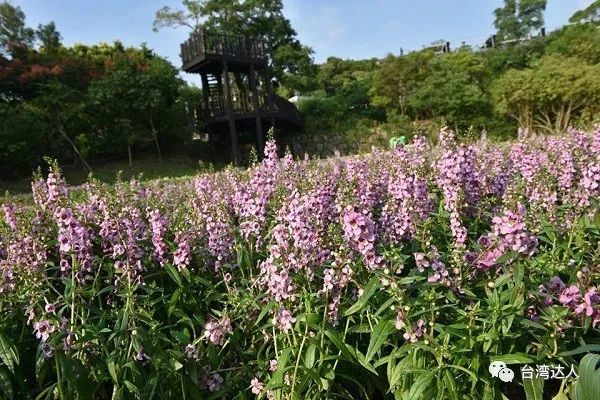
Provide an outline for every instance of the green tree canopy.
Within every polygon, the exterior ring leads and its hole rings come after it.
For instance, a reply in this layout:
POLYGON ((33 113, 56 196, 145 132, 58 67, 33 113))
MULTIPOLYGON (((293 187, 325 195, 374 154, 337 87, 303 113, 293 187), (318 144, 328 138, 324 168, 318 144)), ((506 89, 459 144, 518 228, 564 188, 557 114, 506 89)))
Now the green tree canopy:
POLYGON ((574 13, 569 20, 572 23, 590 23, 595 24, 600 22, 600 0, 595 0, 587 7, 574 13))
POLYGON ((514 118, 523 127, 552 132, 562 132, 571 124, 574 116, 598 115, 600 99, 600 64, 589 65, 576 58, 567 58, 557 55, 549 55, 544 57, 531 68, 523 70, 509 70, 493 84, 493 99, 499 111, 514 118))
POLYGON ((418 83, 416 89, 408 98, 408 103, 417 117, 424 118, 430 118, 436 116, 440 116, 444 118, 451 124, 458 127, 467 127, 475 122, 473 117, 489 114, 491 107, 484 91, 486 80, 485 64, 480 56, 468 50, 463 50, 432 58, 430 65, 430 71, 424 79, 418 83))
POLYGON ((13 6, 9 1, 4 1, 0 3, 0 47, 3 52, 12 54, 17 49, 24 46, 30 46, 33 42, 35 34, 34 30, 25 25, 25 15, 21 8, 17 6, 13 6))
POLYGON ((39 41, 41 46, 41 50, 47 52, 56 52, 61 46, 61 42, 62 38, 61 34, 57 30, 54 21, 52 21, 46 24, 39 24, 36 31, 36 35, 39 41))
POLYGON ((429 73, 430 67, 429 63, 433 57, 433 53, 429 52, 412 52, 403 56, 389 55, 381 61, 378 70, 374 73, 372 86, 370 92, 372 99, 374 105, 383 107, 387 110, 399 110, 403 114, 408 112, 407 103, 408 96, 412 94, 416 88, 418 83, 424 79, 429 73))
POLYGON ((290 21, 283 13, 283 1, 277 0, 183 0, 184 10, 174 10, 166 6, 158 10, 155 15, 154 27, 155 31, 163 27, 186 27, 194 31, 202 27, 208 30, 222 32, 228 34, 263 38, 271 61, 271 72, 287 86, 306 86, 309 82, 297 78, 302 75, 311 77, 314 73, 311 56, 312 50, 300 43, 290 21))
POLYGON ((500 40, 520 39, 530 34, 535 30, 540 29, 544 24, 543 14, 546 7, 547 0, 504 0, 504 6, 494 10, 495 20, 494 24, 497 30, 497 34, 500 40))
POLYGON ((597 26, 590 24, 576 24, 563 27, 550 35, 548 45, 546 49, 546 53, 554 53, 564 55, 570 57, 576 57, 590 64, 595 64, 600 63, 600 30, 597 26))

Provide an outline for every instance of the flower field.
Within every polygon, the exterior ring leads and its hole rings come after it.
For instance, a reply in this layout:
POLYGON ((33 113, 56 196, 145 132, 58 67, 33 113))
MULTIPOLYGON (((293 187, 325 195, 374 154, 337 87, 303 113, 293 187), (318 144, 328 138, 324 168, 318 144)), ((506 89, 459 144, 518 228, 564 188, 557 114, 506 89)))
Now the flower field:
MULTIPOLYGON (((47 177, 33 180, 33 205, 2 204, 0 232, 0 397, 10 399, 247 399, 506 399, 542 399, 518 373, 522 365, 578 365, 584 353, 600 350, 600 132, 570 131, 562 136, 535 138, 509 143, 458 144, 452 132, 444 129, 434 148, 422 138, 388 151, 374 150, 369 154, 320 160, 278 158, 274 142, 268 142, 263 161, 246 170, 231 169, 176 181, 106 185, 91 180, 83 191, 69 192, 56 166, 47 177), (515 381, 508 383, 491 376, 487 366, 493 361, 503 361, 515 370, 515 381)), ((535 380, 547 396, 572 396, 577 385, 573 376, 560 380, 535 380)))

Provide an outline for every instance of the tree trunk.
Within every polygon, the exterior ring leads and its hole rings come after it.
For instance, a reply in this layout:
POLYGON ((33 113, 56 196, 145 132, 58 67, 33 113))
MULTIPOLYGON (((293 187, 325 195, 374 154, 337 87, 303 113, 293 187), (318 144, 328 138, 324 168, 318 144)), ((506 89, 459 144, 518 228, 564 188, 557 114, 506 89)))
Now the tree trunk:
POLYGON ((64 128, 60 120, 57 120, 57 124, 59 132, 60 132, 63 137, 71 146, 81 161, 83 166, 87 169, 88 172, 92 172, 91 168, 82 155, 75 144, 69 137, 64 129, 64 128))
POLYGON ((127 143, 128 159, 129 163, 129 167, 131 168, 133 164, 132 156, 131 145, 130 143, 127 143))
POLYGON ((154 125, 152 115, 150 118, 150 123, 154 140, 156 147, 158 155, 159 163, 162 163, 162 155, 158 139, 158 134, 156 130, 154 125))

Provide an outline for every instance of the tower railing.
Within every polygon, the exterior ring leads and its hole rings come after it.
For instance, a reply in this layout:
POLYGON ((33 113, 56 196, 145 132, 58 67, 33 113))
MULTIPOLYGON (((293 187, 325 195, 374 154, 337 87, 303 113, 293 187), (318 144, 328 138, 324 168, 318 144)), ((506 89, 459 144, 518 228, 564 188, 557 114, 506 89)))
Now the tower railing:
POLYGON ((205 30, 201 30, 191 34, 189 39, 181 44, 181 55, 184 68, 189 65, 200 62, 206 59, 215 58, 227 58, 233 60, 254 60, 258 62, 265 62, 267 58, 267 54, 265 46, 261 40, 240 36, 228 35, 220 33, 213 33, 205 30))

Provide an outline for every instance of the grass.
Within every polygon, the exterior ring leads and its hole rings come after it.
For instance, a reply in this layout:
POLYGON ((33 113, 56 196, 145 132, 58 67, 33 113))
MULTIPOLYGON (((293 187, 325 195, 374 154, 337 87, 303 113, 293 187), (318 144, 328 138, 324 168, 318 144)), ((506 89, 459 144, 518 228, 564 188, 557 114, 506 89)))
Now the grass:
MULTIPOLYGON (((123 181, 135 177, 143 181, 169 177, 173 178, 194 175, 205 168, 197 161, 181 157, 169 157, 164 159, 162 163, 158 162, 155 157, 146 157, 144 158, 134 159, 133 166, 129 167, 127 160, 120 160, 108 162, 100 164, 91 164, 93 176, 103 182, 111 184, 115 182, 119 172, 123 181)), ((31 190, 30 184, 31 180, 30 176, 10 181, 0 180, 0 203, 3 196, 13 196, 18 197, 28 196, 31 190)), ((80 169, 71 169, 65 168, 63 172, 67 183, 71 186, 75 186, 80 185, 86 182, 88 178, 87 172, 80 169)))

